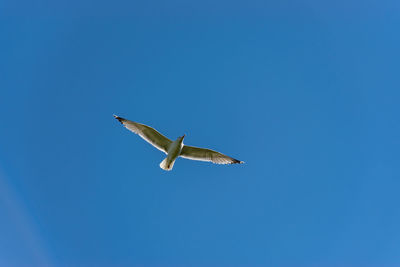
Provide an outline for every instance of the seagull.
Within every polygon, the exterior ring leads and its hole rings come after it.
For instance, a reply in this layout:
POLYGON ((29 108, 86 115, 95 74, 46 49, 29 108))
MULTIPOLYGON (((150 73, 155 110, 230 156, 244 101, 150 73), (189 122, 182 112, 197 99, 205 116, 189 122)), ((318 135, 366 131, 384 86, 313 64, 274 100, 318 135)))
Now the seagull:
POLYGON ((241 164, 245 162, 230 157, 221 153, 208 149, 184 145, 183 142, 185 135, 179 137, 174 141, 172 141, 151 127, 146 125, 128 120, 115 115, 113 116, 124 126, 129 130, 137 134, 154 147, 167 154, 167 156, 160 164, 160 168, 169 172, 173 168, 175 161, 178 157, 194 160, 210 162, 218 164, 241 164))

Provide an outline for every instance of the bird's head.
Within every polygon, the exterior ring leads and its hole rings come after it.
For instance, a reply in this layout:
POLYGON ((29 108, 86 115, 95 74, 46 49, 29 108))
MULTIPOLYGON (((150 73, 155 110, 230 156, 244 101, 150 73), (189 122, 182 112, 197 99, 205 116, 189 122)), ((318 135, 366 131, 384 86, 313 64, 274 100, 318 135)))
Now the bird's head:
POLYGON ((184 135, 179 137, 183 142, 184 137, 185 139, 185 133, 184 135))

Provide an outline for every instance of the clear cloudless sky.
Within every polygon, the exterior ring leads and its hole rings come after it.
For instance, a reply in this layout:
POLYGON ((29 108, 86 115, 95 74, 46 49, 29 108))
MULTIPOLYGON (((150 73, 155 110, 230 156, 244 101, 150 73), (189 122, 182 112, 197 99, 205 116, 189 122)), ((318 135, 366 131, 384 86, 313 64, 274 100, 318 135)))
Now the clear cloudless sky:
POLYGON ((232 1, 222 0, 188 1, 66 0, 46 1, 2 0, 0 7, 0 266, 358 266, 400 266, 400 90, 400 1, 319 1, 315 0, 281 1, 232 1), (178 159, 172 172, 161 171, 159 164, 166 156, 123 127, 113 117, 113 113, 152 126, 172 139, 186 133, 185 144, 212 148, 244 161, 243 165, 226 166, 178 159))

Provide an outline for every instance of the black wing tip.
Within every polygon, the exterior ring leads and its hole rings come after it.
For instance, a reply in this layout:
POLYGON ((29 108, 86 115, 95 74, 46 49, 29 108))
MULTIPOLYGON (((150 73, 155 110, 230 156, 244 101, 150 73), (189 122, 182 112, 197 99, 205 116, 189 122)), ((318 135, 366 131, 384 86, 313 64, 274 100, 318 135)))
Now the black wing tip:
POLYGON ((245 162, 243 161, 238 160, 236 159, 232 159, 234 160, 230 163, 233 164, 242 164, 245 162))
POLYGON ((123 122, 124 119, 116 115, 113 115, 115 119, 117 119, 120 123, 124 123, 123 122))

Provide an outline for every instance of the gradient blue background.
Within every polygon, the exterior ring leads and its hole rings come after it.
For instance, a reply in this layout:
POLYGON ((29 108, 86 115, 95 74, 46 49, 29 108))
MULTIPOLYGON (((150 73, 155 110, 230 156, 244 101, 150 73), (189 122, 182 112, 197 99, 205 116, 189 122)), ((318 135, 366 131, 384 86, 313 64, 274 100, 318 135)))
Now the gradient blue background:
POLYGON ((7 1, 0 2, 0 266, 112 266, 236 265, 257 266, 400 266, 400 128, 399 119, 400 1, 333 1, 196 1, 7 1), (212 148, 245 161, 245 165, 225 166, 178 159, 172 172, 165 172, 158 167, 164 155, 124 128, 113 118, 112 113, 150 125, 171 138, 187 133, 185 143, 212 148))

